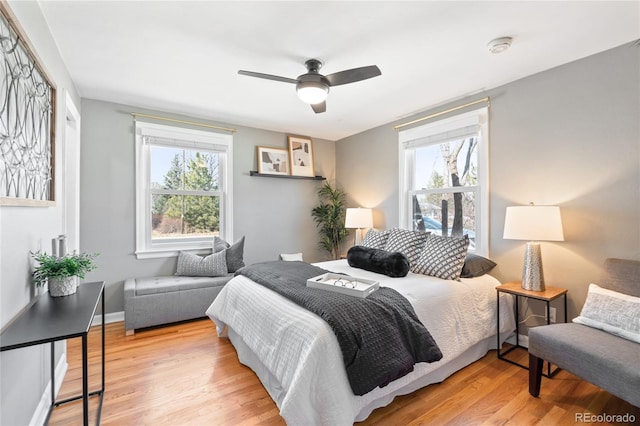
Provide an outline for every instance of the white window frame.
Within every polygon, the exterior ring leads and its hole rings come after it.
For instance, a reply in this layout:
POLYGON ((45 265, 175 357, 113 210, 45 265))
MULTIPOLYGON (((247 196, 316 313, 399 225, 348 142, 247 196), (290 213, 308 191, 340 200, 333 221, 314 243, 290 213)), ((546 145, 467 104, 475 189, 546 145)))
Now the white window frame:
MULTIPOLYGON (((180 251, 209 252, 212 247, 212 238, 198 239, 174 238, 161 242, 154 242, 151 237, 151 179, 150 175, 151 165, 151 144, 145 142, 145 136, 161 138, 172 141, 168 145, 190 149, 202 149, 216 152, 219 156, 220 236, 229 242, 233 237, 233 209, 232 190, 233 138, 230 134, 205 131, 138 121, 135 122, 136 165, 136 257, 140 259, 177 256, 180 251)), ((193 195, 201 195, 199 191, 193 191, 193 195)), ((153 190, 157 193, 163 190, 153 190)))
POLYGON ((400 199, 399 208, 399 227, 411 230, 413 214, 412 195, 416 194, 434 192, 427 190, 414 190, 414 182, 415 152, 416 148, 458 139, 474 135, 478 136, 478 184, 474 186, 467 186, 458 188, 438 188, 436 192, 475 192, 476 206, 476 226, 475 233, 476 237, 475 252, 485 256, 489 255, 489 153, 489 141, 488 108, 485 107, 451 117, 408 129, 399 131, 399 195, 400 199))

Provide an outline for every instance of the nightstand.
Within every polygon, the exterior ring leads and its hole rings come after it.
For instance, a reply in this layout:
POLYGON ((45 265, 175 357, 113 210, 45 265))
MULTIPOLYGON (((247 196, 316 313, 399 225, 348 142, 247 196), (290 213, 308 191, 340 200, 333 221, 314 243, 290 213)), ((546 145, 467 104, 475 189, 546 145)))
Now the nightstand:
MULTIPOLYGON (((540 300, 546 303, 546 311, 547 325, 551 324, 550 303, 563 295, 564 301, 564 322, 567 323, 567 289, 547 286, 544 291, 538 291, 526 290, 521 287, 521 282, 510 282, 496 287, 498 304, 497 305, 498 348, 497 353, 497 358, 529 370, 528 367, 505 357, 509 353, 519 348, 528 349, 520 344, 519 337, 519 298, 522 297, 533 299, 540 300), (499 300, 500 292, 509 293, 515 295, 516 337, 516 344, 503 352, 500 348, 500 336, 499 332, 500 316, 500 305, 499 300)), ((557 373, 560 368, 556 366, 555 370, 551 371, 551 365, 547 363, 547 372, 542 374, 546 377, 551 377, 557 373)))

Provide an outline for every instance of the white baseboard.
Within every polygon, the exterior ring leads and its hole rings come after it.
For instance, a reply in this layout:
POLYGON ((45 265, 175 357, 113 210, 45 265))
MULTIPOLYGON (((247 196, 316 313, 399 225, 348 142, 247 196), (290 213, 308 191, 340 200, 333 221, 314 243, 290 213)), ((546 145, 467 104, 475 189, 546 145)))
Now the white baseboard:
MULTIPOLYGON (((106 314, 105 317, 105 324, 124 321, 124 311, 119 311, 121 312, 110 313, 106 314)), ((102 320, 102 315, 95 315, 95 316, 92 322, 92 326, 99 325, 101 324, 102 320)))
MULTIPOLYGON (((44 425, 51 402, 51 381, 50 379, 43 393, 29 424, 31 426, 39 426, 44 425)), ((58 363, 55 368, 55 372, 54 376, 55 380, 55 395, 57 396, 60 390, 62 383, 67 371, 68 367, 66 352, 62 354, 62 355, 58 363)))

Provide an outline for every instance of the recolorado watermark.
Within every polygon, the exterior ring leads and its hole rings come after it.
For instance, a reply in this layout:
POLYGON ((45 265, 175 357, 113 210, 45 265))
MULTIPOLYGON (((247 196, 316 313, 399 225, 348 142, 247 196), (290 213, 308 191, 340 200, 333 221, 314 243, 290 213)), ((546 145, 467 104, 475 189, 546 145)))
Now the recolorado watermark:
POLYGON ((630 413, 622 414, 609 414, 605 413, 601 414, 594 414, 586 412, 582 413, 575 413, 575 422, 578 423, 628 423, 632 424, 636 422, 636 416, 630 413))

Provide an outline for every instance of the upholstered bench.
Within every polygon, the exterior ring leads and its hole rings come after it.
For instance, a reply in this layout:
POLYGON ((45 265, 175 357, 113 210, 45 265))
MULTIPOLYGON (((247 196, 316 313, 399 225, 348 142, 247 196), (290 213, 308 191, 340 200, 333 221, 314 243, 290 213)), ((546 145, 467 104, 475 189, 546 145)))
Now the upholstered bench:
POLYGON ((552 363, 640 408, 640 342, 638 342, 638 307, 640 295, 640 261, 609 258, 605 261, 603 273, 598 283, 603 288, 615 292, 603 297, 601 290, 593 289, 601 294, 590 303, 592 285, 580 316, 582 323, 555 324, 529 329, 529 391, 532 396, 539 396, 541 383, 543 360, 552 363), (636 340, 620 337, 619 333, 625 333, 636 340), (616 323, 623 324, 627 328, 621 329, 616 323), (590 320, 591 326, 583 325, 590 320))
POLYGON ((226 276, 213 277, 168 276, 127 279, 124 284, 125 328, 127 335, 132 335, 136 329, 192 319, 206 316, 205 312, 226 283, 232 278, 233 273, 226 276))

